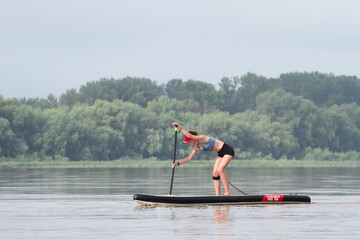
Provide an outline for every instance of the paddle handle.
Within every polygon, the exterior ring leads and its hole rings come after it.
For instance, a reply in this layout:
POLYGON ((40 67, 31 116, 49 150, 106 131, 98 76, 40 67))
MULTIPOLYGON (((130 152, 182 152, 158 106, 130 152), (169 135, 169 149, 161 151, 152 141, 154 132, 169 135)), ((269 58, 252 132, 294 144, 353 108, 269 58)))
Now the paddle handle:
MULTIPOLYGON (((175 128, 175 132, 174 145, 173 163, 175 163, 176 159, 176 153, 177 139, 177 135, 178 127, 176 124, 175 128)), ((175 168, 172 168, 172 174, 170 188, 170 192, 169 194, 171 197, 172 193, 173 184, 174 176, 175 168)))

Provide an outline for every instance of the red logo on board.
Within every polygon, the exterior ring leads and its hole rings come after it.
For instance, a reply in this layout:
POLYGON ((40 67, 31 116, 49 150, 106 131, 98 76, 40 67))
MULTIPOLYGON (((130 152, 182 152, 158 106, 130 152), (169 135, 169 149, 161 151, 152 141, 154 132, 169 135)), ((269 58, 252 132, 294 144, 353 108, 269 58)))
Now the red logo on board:
POLYGON ((263 199, 261 200, 264 201, 282 201, 283 199, 283 195, 264 195, 263 199))

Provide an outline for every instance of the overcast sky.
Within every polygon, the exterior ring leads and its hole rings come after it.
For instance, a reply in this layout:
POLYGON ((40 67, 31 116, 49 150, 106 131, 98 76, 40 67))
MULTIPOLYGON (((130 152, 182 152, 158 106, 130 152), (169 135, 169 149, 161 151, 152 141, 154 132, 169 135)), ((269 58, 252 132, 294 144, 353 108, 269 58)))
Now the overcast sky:
POLYGON ((78 89, 87 82, 106 78, 145 77, 163 84, 174 78, 193 79, 211 83, 217 87, 221 77, 241 76, 249 72, 268 77, 277 77, 282 73, 291 72, 316 71, 338 75, 353 75, 360 76, 360 1, 353 0, 180 0, 17 0, 0 0, 0 95, 6 98, 15 97, 46 97, 51 93, 58 97, 68 89, 74 88, 78 89))

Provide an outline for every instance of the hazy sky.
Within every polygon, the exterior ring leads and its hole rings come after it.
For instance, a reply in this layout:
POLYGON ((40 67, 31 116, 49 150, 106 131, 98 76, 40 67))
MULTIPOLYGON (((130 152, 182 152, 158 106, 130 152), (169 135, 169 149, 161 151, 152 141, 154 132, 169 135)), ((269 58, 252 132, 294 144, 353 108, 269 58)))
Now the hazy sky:
POLYGON ((268 77, 277 77, 282 73, 298 71, 316 71, 341 75, 355 75, 360 77, 360 1, 356 0, 185 0, 178 1, 167 0, 0 0, 0 94, 6 98, 15 97, 46 97, 51 93, 58 97, 68 89, 74 88, 78 89, 87 82, 104 78, 143 77, 162 83, 174 78, 191 79, 209 82, 217 86, 222 77, 241 76, 249 72, 268 77))

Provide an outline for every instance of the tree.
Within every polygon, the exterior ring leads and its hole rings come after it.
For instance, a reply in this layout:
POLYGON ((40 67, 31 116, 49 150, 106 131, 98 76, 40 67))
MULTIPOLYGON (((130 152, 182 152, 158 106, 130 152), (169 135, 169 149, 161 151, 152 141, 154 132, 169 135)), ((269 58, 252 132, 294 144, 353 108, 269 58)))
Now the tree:
POLYGON ((161 116, 166 117, 172 117, 173 119, 178 118, 184 113, 187 112, 192 112, 199 113, 201 110, 200 104, 198 102, 194 102, 190 100, 185 100, 181 101, 174 99, 170 99, 170 98, 166 96, 162 96, 152 101, 148 102, 147 107, 146 109, 161 116))
MULTIPOLYGON (((124 149, 123 156, 142 156, 145 151, 146 151, 148 142, 146 141, 149 136, 149 132, 151 132, 151 129, 157 129, 157 119, 155 114, 149 112, 137 105, 129 102, 124 102, 117 100, 113 103, 119 107, 119 111, 116 115, 114 121, 112 125, 115 130, 121 132, 125 140, 124 145, 124 149)), ((156 152, 155 150, 150 151, 156 152)))
POLYGON ((257 97, 257 106, 256 111, 261 114, 265 114, 269 116, 272 122, 279 122, 287 125, 292 129, 292 133, 298 140, 300 144, 301 148, 308 146, 316 147, 318 143, 316 143, 316 139, 313 138, 313 133, 315 122, 313 122, 317 120, 320 113, 318 109, 311 101, 307 100, 302 97, 298 97, 286 92, 282 89, 278 89, 271 92, 266 92, 262 94, 257 97))
POLYGON ((124 156, 125 140, 121 132, 114 129, 115 119, 116 115, 119 113, 120 109, 116 104, 101 100, 97 100, 91 107, 86 104, 81 104, 75 105, 69 113, 69 116, 74 119, 75 129, 70 138, 69 143, 66 148, 66 153, 69 158, 73 160, 112 160, 124 156))
POLYGON ((360 103, 360 98, 359 94, 360 88, 360 81, 357 77, 351 76, 336 76, 333 74, 325 74, 317 72, 306 73, 308 72, 300 73, 296 72, 292 73, 281 74, 279 80, 283 89, 297 96, 302 96, 307 99, 309 99, 319 106, 330 106, 335 104, 340 105, 344 103, 349 103, 353 102, 360 103))
POLYGON ((23 104, 31 106, 33 108, 39 108, 44 109, 53 108, 57 108, 58 106, 58 101, 56 97, 52 94, 49 94, 47 98, 48 99, 42 98, 27 98, 29 99, 24 98, 20 99, 20 102, 23 104))
MULTIPOLYGON (((75 125, 73 119, 70 118, 66 109, 60 109, 60 111, 56 111, 55 109, 45 111, 46 122, 42 129, 41 144, 41 149, 47 156, 51 156, 54 160, 58 156, 66 156, 66 149, 68 142, 71 137, 71 135, 76 133, 75 125)), ((69 155, 70 159, 73 157, 69 155)))
POLYGON ((78 94, 76 89, 73 88, 69 90, 66 90, 66 93, 65 93, 60 96, 60 101, 59 99, 60 105, 74 106, 72 105, 74 105, 80 101, 80 95, 78 94))
POLYGON ((219 100, 219 96, 214 86, 211 84, 199 81, 192 80, 188 80, 182 84, 182 100, 191 100, 199 103, 201 107, 201 114, 208 113, 212 112, 216 110, 217 101, 219 100))
POLYGON ((282 124, 279 122, 272 122, 269 116, 257 113, 256 111, 247 110, 246 112, 234 114, 231 118, 232 124, 227 134, 238 139, 232 139, 242 151, 252 152, 254 153, 261 152, 264 156, 271 155, 275 158, 279 158, 284 155, 290 158, 294 157, 299 149, 299 145, 297 139, 292 135, 292 130, 288 125, 282 124))
POLYGON ((15 157, 22 154, 26 153, 26 152, 28 148, 25 142, 17 137, 15 133, 11 130, 10 123, 7 119, 0 117, 0 157, 15 157))
POLYGON ((169 81, 168 81, 166 85, 165 86, 165 91, 168 97, 170 98, 174 98, 179 100, 183 100, 182 91, 182 87, 183 83, 182 79, 173 79, 169 81))
POLYGON ((239 86, 241 81, 240 78, 236 77, 230 78, 225 77, 220 80, 219 86, 220 88, 219 90, 222 101, 219 101, 218 106, 218 108, 222 111, 227 111, 231 113, 235 113, 238 108, 236 107, 239 102, 239 94, 236 94, 238 87, 239 86))
POLYGON ((32 114, 30 110, 27 106, 21 104, 19 100, 14 98, 5 100, 1 95, 0 98, 0 119, 2 119, 1 134, 5 134, 2 137, 2 143, 0 143, 0 147, 4 155, 8 157, 14 157, 19 154, 23 154, 27 152, 28 148, 27 142, 26 142, 32 133, 33 128, 32 123, 32 114))
POLYGON ((256 98, 259 94, 263 92, 272 90, 277 88, 277 85, 275 80, 271 79, 266 79, 266 78, 262 76, 258 76, 255 74, 249 73, 241 77, 240 82, 241 82, 241 86, 238 90, 239 100, 237 109, 240 112, 244 111, 248 109, 253 111, 256 107, 256 98))
POLYGON ((81 86, 79 91, 81 102, 91 105, 98 99, 109 101, 112 101, 116 99, 120 99, 124 101, 129 101, 138 104, 143 107, 146 107, 147 102, 157 98, 160 96, 165 94, 163 87, 157 85, 157 83, 149 79, 141 78, 132 78, 129 77, 117 80, 113 79, 102 79, 99 81, 88 82, 85 86, 81 86))

